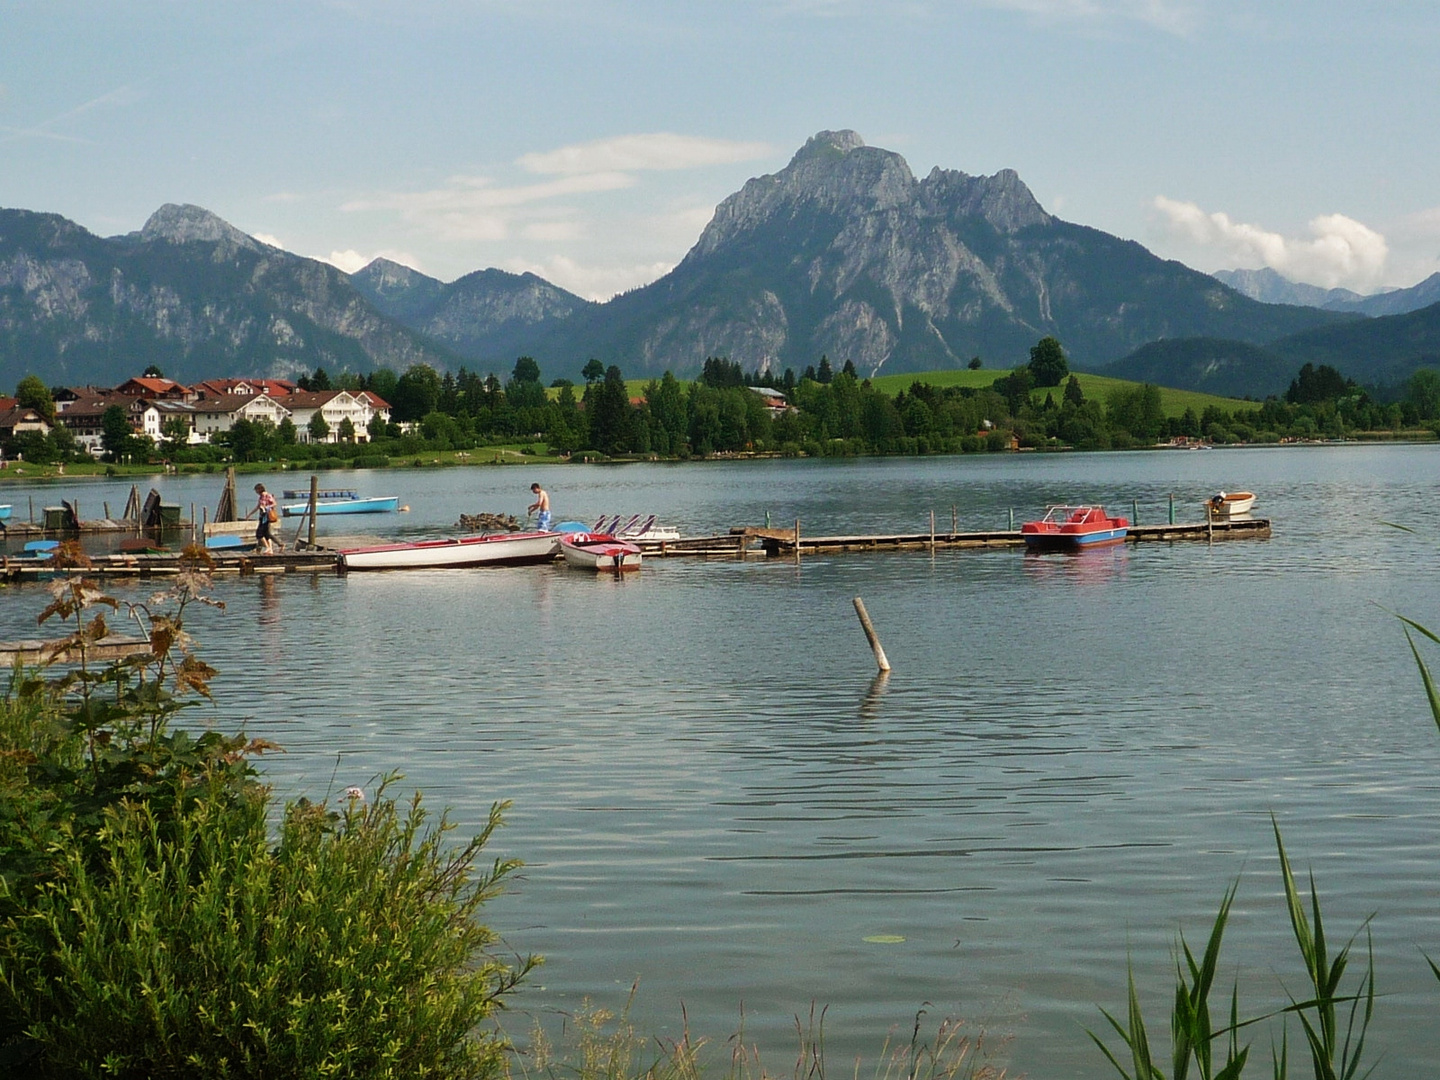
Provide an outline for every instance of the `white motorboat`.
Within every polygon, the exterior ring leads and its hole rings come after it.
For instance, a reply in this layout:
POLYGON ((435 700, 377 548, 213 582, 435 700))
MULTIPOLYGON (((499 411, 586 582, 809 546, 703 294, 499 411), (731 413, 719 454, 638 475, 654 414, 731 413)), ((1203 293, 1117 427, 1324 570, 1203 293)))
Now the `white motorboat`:
POLYGON ((372 570, 469 567, 530 564, 551 561, 558 555, 560 535, 550 531, 536 532, 502 533, 397 543, 341 550, 339 554, 341 567, 346 570, 372 570))
POLYGON ((1217 517, 1228 517, 1246 514, 1250 512, 1256 500, 1255 494, 1250 492, 1229 492, 1221 491, 1209 500, 1210 513, 1217 517))

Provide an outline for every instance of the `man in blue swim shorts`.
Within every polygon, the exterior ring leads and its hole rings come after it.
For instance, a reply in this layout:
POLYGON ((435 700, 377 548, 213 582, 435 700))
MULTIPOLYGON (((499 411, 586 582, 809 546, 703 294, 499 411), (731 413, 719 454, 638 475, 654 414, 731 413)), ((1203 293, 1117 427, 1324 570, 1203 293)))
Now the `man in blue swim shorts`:
POLYGON ((527 513, 534 513, 538 511, 537 528, 542 531, 547 530, 551 523, 552 518, 549 494, 537 483, 532 483, 531 490, 536 496, 536 501, 527 508, 527 513))

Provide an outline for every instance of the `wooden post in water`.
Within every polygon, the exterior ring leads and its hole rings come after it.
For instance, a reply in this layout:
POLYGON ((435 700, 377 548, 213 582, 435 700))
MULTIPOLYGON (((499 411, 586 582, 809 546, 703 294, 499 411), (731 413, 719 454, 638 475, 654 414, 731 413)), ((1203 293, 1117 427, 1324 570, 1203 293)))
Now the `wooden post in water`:
POLYGON ((34 523, 33 500, 33 495, 29 497, 29 521, 32 525, 34 523))
POLYGON ((316 535, 316 515, 318 495, 318 477, 315 473, 310 476, 310 491, 308 511, 309 517, 307 544, 311 550, 315 547, 316 535))
POLYGON ((104 515, 107 520, 109 520, 111 516, 108 501, 105 501, 102 503, 104 511, 104 515))
POLYGON ((1132 514, 1131 525, 1139 525, 1138 514, 1138 499, 1132 498, 1132 514))
POLYGON ((1015 528, 1014 517, 1014 510, 1013 507, 1009 509, 1009 530, 1013 532, 1015 528))
POLYGON ((930 550, 933 555, 935 549, 935 515, 933 507, 930 512, 930 550))
POLYGON ((1174 493, 1169 493, 1168 512, 1168 523, 1173 526, 1175 524, 1174 493))
MULTIPOLYGON (((191 509, 191 544, 197 543, 196 535, 197 523, 195 512, 195 504, 192 500, 191 509)), ((108 518, 108 507, 106 517, 108 518)))
POLYGON ((861 598, 857 596, 853 601, 856 612, 873 652, 880 672, 889 672, 891 667, 861 598))
POLYGON ((952 539, 958 532, 958 512, 956 506, 952 505, 952 539))
POLYGON ((1206 518, 1207 528, 1207 543, 1213 544, 1213 535, 1214 515, 1211 511, 1211 508, 1208 502, 1202 504, 1206 518))

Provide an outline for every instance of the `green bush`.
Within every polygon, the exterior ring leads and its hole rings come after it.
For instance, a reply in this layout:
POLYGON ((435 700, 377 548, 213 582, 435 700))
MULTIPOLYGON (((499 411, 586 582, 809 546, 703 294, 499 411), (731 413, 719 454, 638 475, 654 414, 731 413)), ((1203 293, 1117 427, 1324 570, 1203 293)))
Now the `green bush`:
MULTIPOLYGON (((477 1029, 535 961, 505 963, 486 954, 494 935, 473 917, 517 864, 500 860, 477 870, 477 862, 504 809, 494 805, 484 830, 466 844, 453 843, 445 816, 430 820, 417 796, 404 808, 388 795, 389 777, 369 800, 352 788, 338 810, 303 800, 286 807, 272 837, 273 797, 249 761, 268 744, 211 731, 196 738, 170 724, 179 712, 207 696, 212 670, 193 653, 183 629, 185 607, 205 599, 209 556, 193 547, 171 595, 177 606, 168 614, 116 601, 79 576, 57 582, 42 621, 56 617, 73 625, 62 646, 81 657, 79 665, 60 673, 16 671, 0 704, 0 1074, 47 1077, 489 1077, 504 1072, 504 1040, 477 1029), (83 661, 90 644, 109 632, 105 615, 123 612, 139 621, 151 652, 96 669, 83 661)), ((84 563, 77 545, 63 545, 56 565, 84 563)))
POLYGON ((389 457, 383 454, 365 454, 354 457, 353 464, 355 468, 373 469, 389 467, 390 462, 389 457))

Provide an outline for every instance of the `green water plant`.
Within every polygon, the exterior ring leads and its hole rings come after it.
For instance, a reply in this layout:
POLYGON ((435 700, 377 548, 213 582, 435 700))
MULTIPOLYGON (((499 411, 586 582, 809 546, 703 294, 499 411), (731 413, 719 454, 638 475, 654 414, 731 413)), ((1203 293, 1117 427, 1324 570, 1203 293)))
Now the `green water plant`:
POLYGON ((1278 1080, 1288 1076, 1289 1056, 1285 1018, 1297 1018, 1307 1039, 1315 1080, 1357 1080, 1368 1075, 1374 1065, 1362 1072, 1366 1036, 1376 1003, 1373 947, 1369 947, 1368 918, 1362 927, 1367 933, 1366 967, 1357 984, 1348 993, 1341 989, 1358 933, 1332 954, 1327 943, 1321 904, 1313 873, 1309 877, 1309 913, 1298 888, 1278 824, 1271 819, 1291 929, 1306 972, 1307 993, 1299 997, 1287 992, 1290 1004, 1253 1017, 1241 1019, 1238 984, 1231 984, 1227 1022, 1216 1023, 1209 1007, 1225 931, 1238 886, 1234 883, 1224 896, 1201 958, 1197 960, 1182 934, 1177 952, 1176 986, 1171 1013, 1171 1072, 1165 1073, 1156 1061, 1132 972, 1128 979, 1127 1014, 1123 1021, 1104 1009, 1100 1010, 1125 1047, 1115 1054, 1094 1031, 1088 1034, 1112 1066, 1127 1080, 1186 1080, 1192 1066, 1200 1080, 1238 1080, 1249 1063, 1249 1045, 1240 1045, 1241 1031, 1279 1017, 1282 1023, 1279 1045, 1272 1042, 1272 1075, 1278 1080))

